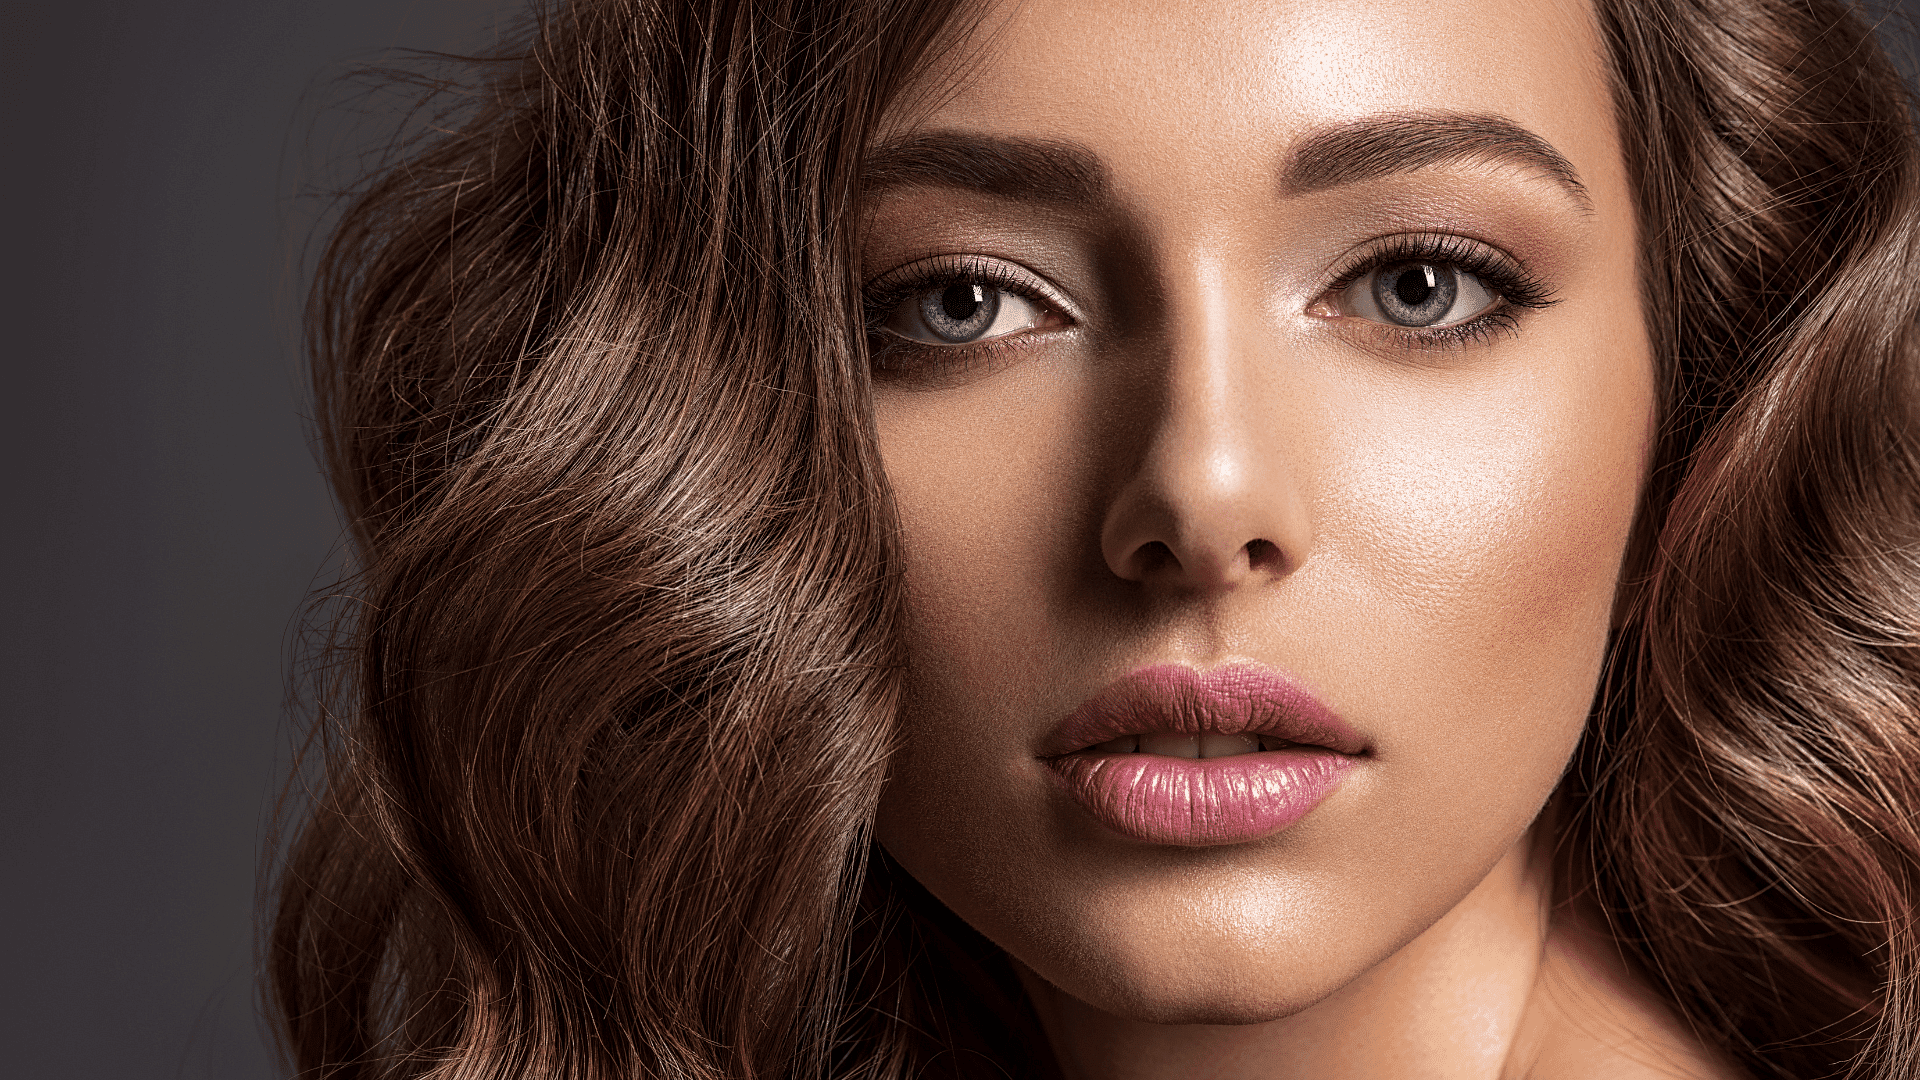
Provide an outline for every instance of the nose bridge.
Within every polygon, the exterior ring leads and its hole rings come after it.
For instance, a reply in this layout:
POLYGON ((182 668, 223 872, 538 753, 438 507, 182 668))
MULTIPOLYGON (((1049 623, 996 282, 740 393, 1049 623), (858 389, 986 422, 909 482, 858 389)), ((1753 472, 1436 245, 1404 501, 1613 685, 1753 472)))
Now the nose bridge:
POLYGON ((1106 515, 1101 545, 1109 567, 1122 578, 1209 588, 1283 575, 1305 556, 1305 518, 1280 453, 1282 444, 1260 366, 1272 363, 1275 345, 1256 291, 1223 258, 1197 251, 1165 268, 1163 348, 1155 424, 1144 435, 1145 449, 1106 515))
POLYGON ((1240 370, 1246 358, 1238 355, 1228 277, 1218 259, 1197 260, 1171 291, 1161 423, 1153 435, 1145 471, 1163 490, 1158 495, 1176 512, 1178 533, 1213 532, 1226 525, 1251 481, 1246 434, 1246 372, 1240 370))

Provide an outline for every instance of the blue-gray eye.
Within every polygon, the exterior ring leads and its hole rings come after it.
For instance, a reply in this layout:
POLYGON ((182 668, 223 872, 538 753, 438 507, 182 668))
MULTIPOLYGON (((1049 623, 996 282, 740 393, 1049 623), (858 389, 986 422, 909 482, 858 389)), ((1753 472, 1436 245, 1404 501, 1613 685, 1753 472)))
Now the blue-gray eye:
POLYGON ((1495 305, 1499 299, 1477 276, 1447 263, 1413 261, 1384 265, 1367 274, 1343 290, 1343 306, 1351 314, 1374 321, 1405 327, 1426 327, 1450 325, 1470 319, 1495 305))
POLYGON ((939 345, 964 345, 1000 337, 1037 326, 1043 313, 1035 304, 1008 289, 983 282, 960 282, 930 288, 910 296, 894 309, 883 325, 887 330, 913 341, 939 345))

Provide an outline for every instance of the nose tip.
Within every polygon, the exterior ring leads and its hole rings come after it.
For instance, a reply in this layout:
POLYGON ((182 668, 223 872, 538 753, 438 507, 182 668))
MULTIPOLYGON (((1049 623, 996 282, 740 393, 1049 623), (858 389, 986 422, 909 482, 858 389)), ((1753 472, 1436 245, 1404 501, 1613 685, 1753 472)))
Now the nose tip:
POLYGON ((1145 422, 1116 435, 1112 494, 1098 538, 1107 567, 1122 580, 1183 590, 1219 591, 1279 580, 1304 564, 1312 537, 1311 454, 1296 390, 1277 374, 1289 367, 1272 336, 1257 331, 1258 321, 1241 318, 1258 284, 1198 255, 1170 279, 1160 383, 1126 415, 1145 422))
POLYGON ((1295 474, 1299 455, 1287 452, 1283 435, 1210 408, 1174 408, 1164 426, 1149 440, 1107 507, 1098 541, 1108 569, 1122 580, 1178 590, 1219 591, 1279 580, 1297 569, 1307 555, 1312 529, 1304 488, 1295 474))

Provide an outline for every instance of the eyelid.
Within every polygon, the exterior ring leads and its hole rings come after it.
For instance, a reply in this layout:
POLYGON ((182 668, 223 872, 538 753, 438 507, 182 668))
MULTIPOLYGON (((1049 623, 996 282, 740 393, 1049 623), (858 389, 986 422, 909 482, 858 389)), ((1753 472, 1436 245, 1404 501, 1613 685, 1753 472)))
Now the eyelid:
POLYGON ((1525 263, 1498 247, 1486 242, 1452 233, 1426 232, 1397 234, 1368 241, 1349 253, 1342 268, 1320 292, 1322 297, 1348 287, 1368 272, 1400 262, 1428 262, 1449 264, 1474 274, 1511 305, 1527 308, 1546 307, 1556 302, 1547 283, 1529 270, 1525 263))
POLYGON ((867 281, 862 287, 864 315, 869 345, 868 361, 876 378, 883 378, 896 387, 930 389, 961 383, 988 374, 1014 361, 1037 341, 1031 331, 1021 331, 968 343, 936 344, 906 337, 885 328, 887 317, 909 298, 940 284, 967 281, 988 285, 1019 296, 1044 315, 1057 315, 1070 328, 1081 322, 1077 308, 1039 274, 1012 260, 972 253, 940 253, 908 261, 867 281))
POLYGON ((1077 309, 1043 278, 1028 268, 1011 260, 971 253, 933 255, 910 261, 878 275, 862 286, 868 325, 875 325, 875 317, 889 310, 909 296, 937 282, 968 280, 986 283, 1009 290, 1032 302, 1050 309, 1076 323, 1081 320, 1077 309))
POLYGON ((1519 312, 1542 309, 1559 303, 1550 286, 1517 258, 1493 244, 1452 233, 1427 232, 1398 234, 1374 239, 1351 250, 1345 258, 1345 267, 1318 293, 1310 307, 1319 306, 1338 293, 1354 285, 1367 274, 1397 263, 1418 262, 1444 263, 1476 276, 1501 302, 1462 322, 1435 327, 1411 327, 1341 316, 1344 320, 1364 322, 1371 333, 1389 338, 1402 349, 1450 348, 1462 346, 1488 338, 1496 331, 1516 332, 1519 312))

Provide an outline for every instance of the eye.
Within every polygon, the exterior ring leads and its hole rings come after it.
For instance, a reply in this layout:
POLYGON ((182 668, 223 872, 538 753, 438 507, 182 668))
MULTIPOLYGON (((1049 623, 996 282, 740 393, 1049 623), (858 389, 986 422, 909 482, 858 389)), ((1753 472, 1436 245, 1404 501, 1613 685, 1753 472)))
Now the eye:
POLYGON ((882 318, 881 327, 908 340, 935 345, 966 345, 1002 337, 1045 325, 1051 314, 1039 304, 1008 288, 983 279, 932 283, 905 296, 882 318))
POLYGON ((1476 275, 1448 262, 1413 260, 1383 265, 1358 277, 1337 293, 1342 312, 1377 322, 1406 327, 1441 327, 1463 322, 1488 311, 1500 302, 1501 297, 1476 275))

